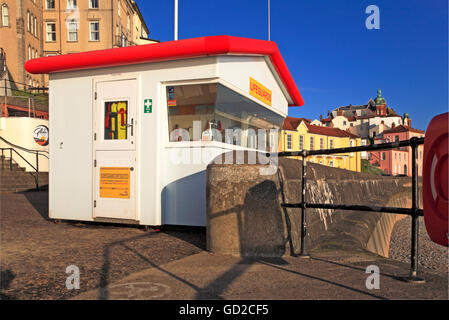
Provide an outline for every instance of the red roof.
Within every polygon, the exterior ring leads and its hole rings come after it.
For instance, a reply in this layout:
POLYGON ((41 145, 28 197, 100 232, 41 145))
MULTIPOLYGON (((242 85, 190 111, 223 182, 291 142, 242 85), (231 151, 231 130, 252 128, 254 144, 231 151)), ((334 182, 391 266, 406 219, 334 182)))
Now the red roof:
POLYGON ((295 131, 301 122, 304 121, 307 123, 309 123, 311 122, 307 119, 303 118, 299 118, 289 117, 287 116, 284 121, 283 126, 283 130, 291 130, 295 131))
POLYGON ((304 105, 303 99, 280 53, 276 43, 269 41, 228 36, 209 36, 197 38, 151 44, 78 53, 55 56, 44 57, 27 61, 24 68, 29 72, 34 74, 62 72, 66 71, 91 69, 152 62, 184 59, 197 57, 223 55, 236 55, 267 56, 277 72, 291 99, 290 106, 300 106, 304 105))
POLYGON ((343 130, 337 128, 333 128, 327 127, 308 124, 306 123, 309 132, 311 133, 329 136, 342 137, 359 138, 359 136, 353 134, 343 130))
POLYGON ((333 128, 322 126, 312 125, 308 119, 301 118, 287 117, 284 121, 283 130, 296 130, 300 123, 304 121, 305 125, 306 125, 309 132, 316 134, 329 136, 340 137, 360 138, 360 137, 351 133, 337 128, 333 128))
POLYGON ((392 133, 409 132, 407 131, 424 134, 425 132, 421 130, 412 128, 412 127, 401 125, 400 125, 393 128, 383 131, 384 134, 392 133))

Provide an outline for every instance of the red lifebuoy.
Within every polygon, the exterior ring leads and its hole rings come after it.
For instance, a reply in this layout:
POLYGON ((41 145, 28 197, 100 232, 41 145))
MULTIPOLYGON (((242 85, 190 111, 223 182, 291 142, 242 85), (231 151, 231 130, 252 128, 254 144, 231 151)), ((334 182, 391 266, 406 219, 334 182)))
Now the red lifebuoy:
POLYGON ((431 121, 426 132, 424 147, 423 178, 423 200, 424 220, 428 235, 433 242, 440 244, 444 246, 448 246, 448 141, 448 112, 434 117, 431 121))

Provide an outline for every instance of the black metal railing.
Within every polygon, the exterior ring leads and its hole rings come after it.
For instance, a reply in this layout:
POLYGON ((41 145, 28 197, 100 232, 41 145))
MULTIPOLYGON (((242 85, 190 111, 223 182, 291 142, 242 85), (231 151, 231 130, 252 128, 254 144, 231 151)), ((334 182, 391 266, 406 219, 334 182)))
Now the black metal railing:
POLYGON ((0 140, 7 144, 11 146, 7 148, 0 147, 2 159, 6 159, 6 155, 9 151, 9 168, 12 172, 13 168, 13 162, 19 165, 18 161, 14 159, 13 155, 15 155, 22 159, 26 163, 33 169, 35 173, 34 177, 35 181, 36 189, 39 189, 39 156, 43 156, 49 160, 48 152, 43 150, 33 150, 22 147, 14 144, 8 141, 2 137, 0 137, 0 140), (31 163, 21 154, 16 149, 21 150, 25 152, 35 154, 35 166, 31 163))
POLYGON ((406 214, 412 216, 411 245, 410 270, 410 275, 403 279, 409 282, 423 282, 425 281, 417 276, 418 270, 418 245, 419 225, 418 220, 419 216, 423 216, 423 210, 418 207, 418 165, 417 160, 418 146, 424 144, 424 138, 413 137, 409 140, 405 140, 391 143, 374 144, 366 146, 348 147, 335 149, 307 150, 273 153, 267 153, 267 156, 289 157, 294 156, 298 156, 302 157, 302 168, 301 172, 302 176, 301 183, 302 199, 300 203, 285 203, 281 206, 288 208, 301 208, 301 245, 299 257, 311 257, 307 252, 306 240, 307 236, 307 227, 306 220, 307 208, 319 209, 348 210, 371 212, 378 212, 398 214, 406 214), (412 150, 412 204, 411 208, 388 207, 377 206, 355 205, 316 203, 307 202, 306 195, 307 173, 307 157, 310 156, 336 154, 355 152, 384 150, 401 148, 410 146, 412 150))

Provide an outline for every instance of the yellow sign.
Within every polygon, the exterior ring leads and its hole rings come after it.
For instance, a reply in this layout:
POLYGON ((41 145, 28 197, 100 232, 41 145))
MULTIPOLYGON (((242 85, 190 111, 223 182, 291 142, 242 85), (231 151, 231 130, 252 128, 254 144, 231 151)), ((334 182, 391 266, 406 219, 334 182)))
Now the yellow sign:
POLYGON ((271 106, 272 102, 272 92, 260 83, 258 82, 254 79, 250 77, 250 95, 265 103, 270 106, 271 106))
POLYGON ((100 167, 100 197, 105 198, 130 198, 130 167, 100 167))

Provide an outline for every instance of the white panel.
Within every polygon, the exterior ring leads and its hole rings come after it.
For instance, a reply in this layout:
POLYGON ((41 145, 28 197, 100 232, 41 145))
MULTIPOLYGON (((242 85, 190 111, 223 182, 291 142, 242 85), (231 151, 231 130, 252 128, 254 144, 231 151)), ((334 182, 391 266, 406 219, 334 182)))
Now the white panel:
MULTIPOLYGON (((281 114, 286 116, 288 112, 288 102, 280 86, 266 62, 264 57, 232 56, 218 56, 218 76, 227 82, 230 83, 249 95, 249 91, 250 77, 251 77, 272 91, 272 104, 271 108, 281 114)), ((259 103, 263 104, 264 103, 254 98, 259 103)))
POLYGON ((49 144, 50 150, 49 201, 50 218, 92 221, 92 166, 93 162, 92 149, 92 82, 90 78, 60 79, 55 80, 50 76, 50 98, 49 108, 50 113, 49 144))

